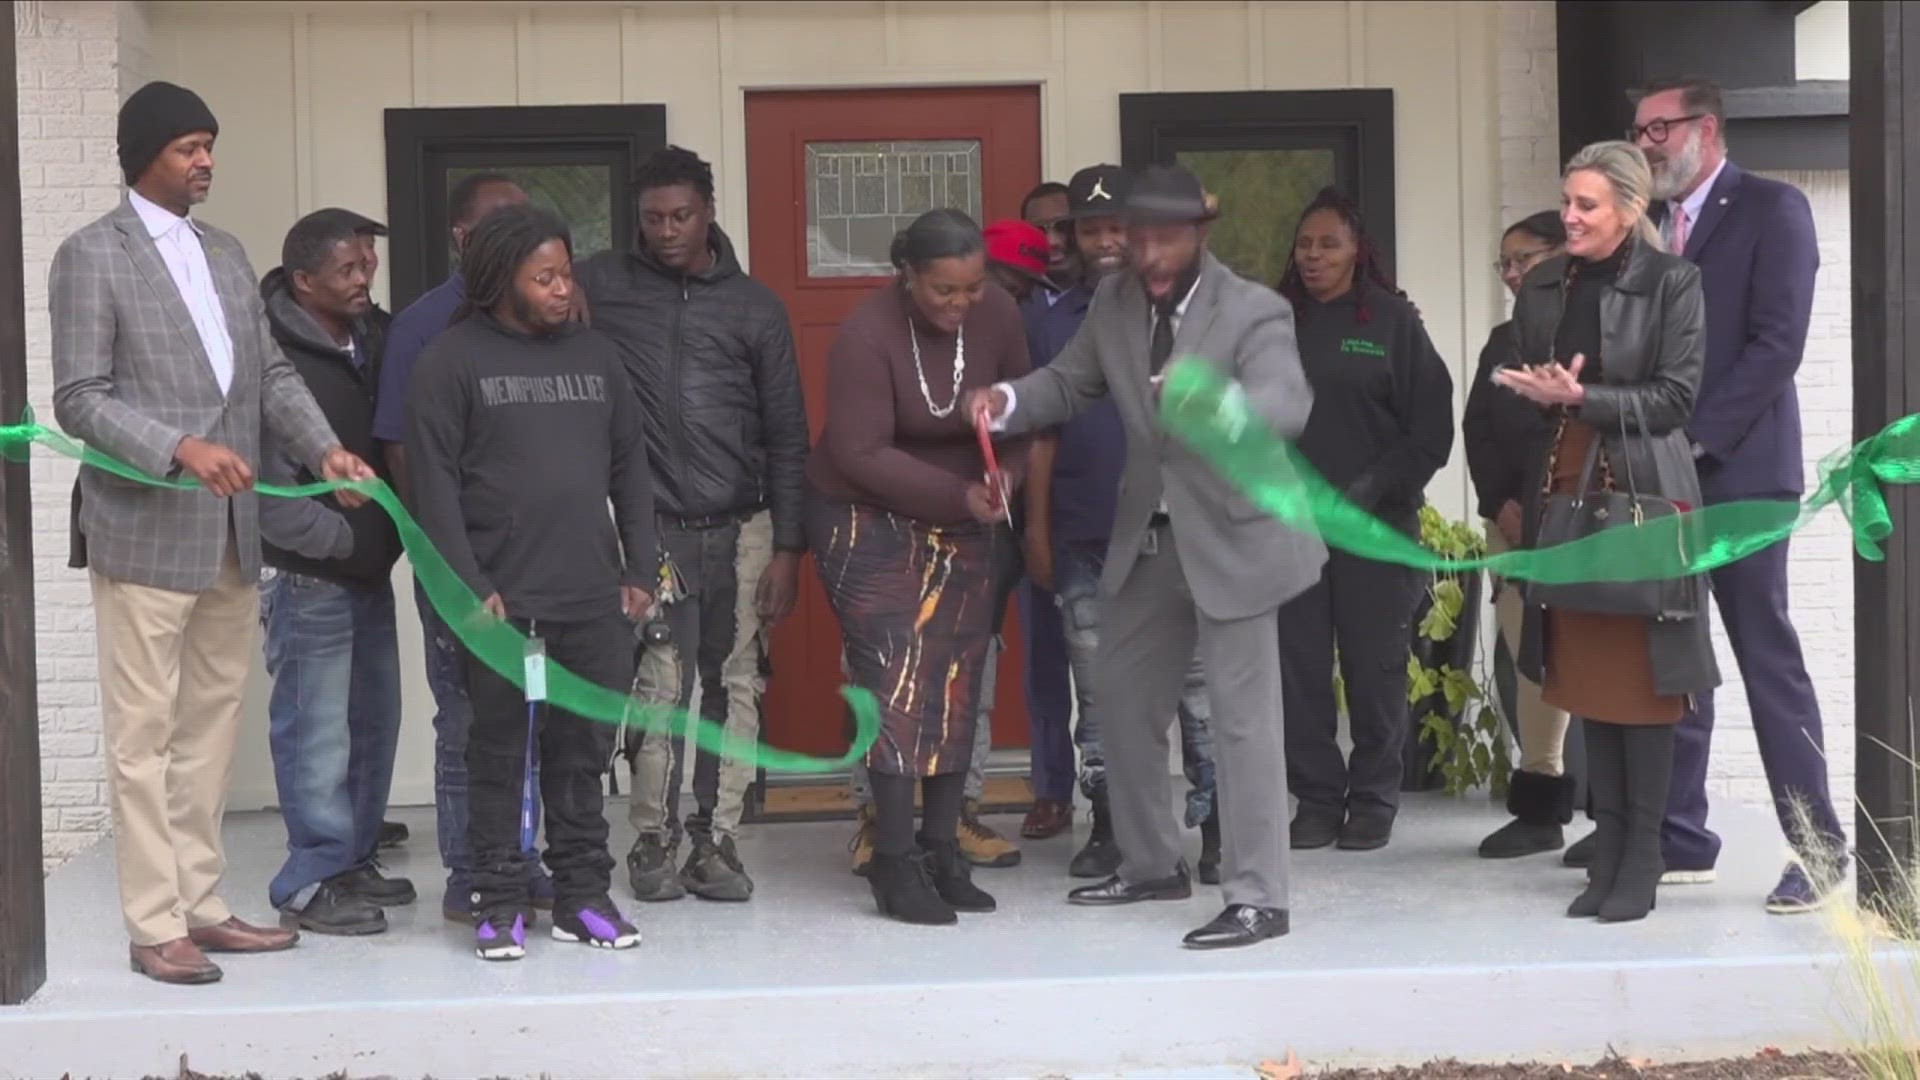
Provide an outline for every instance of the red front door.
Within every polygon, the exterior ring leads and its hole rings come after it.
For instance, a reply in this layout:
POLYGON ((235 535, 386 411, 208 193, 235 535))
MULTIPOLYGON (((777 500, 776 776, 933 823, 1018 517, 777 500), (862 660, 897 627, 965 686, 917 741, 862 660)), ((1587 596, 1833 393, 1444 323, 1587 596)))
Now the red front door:
MULTIPOLYGON (((745 104, 751 271, 782 297, 789 309, 812 429, 816 438, 826 419, 826 356, 839 325, 860 299, 892 277, 885 258, 892 235, 924 210, 946 206, 965 209, 981 222, 1018 215, 1020 199, 1040 180, 1040 101, 1035 87, 749 93, 745 104)), ((837 688, 842 684, 839 629, 809 562, 797 611, 772 634, 770 679, 764 712, 765 739, 775 746, 821 754, 843 752, 848 738, 837 688)), ((995 746, 1026 746, 1029 740, 1016 621, 1010 608, 993 722, 995 746)))

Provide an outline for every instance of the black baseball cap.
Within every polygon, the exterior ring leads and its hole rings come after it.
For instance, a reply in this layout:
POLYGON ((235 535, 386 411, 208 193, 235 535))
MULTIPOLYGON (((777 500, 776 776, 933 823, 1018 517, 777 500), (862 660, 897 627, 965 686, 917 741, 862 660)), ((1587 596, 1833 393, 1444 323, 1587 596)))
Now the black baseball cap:
POLYGON ((1119 166, 1108 164, 1099 164, 1082 169, 1074 174, 1068 184, 1068 212, 1064 220, 1117 216, 1124 201, 1129 184, 1129 174, 1119 166))

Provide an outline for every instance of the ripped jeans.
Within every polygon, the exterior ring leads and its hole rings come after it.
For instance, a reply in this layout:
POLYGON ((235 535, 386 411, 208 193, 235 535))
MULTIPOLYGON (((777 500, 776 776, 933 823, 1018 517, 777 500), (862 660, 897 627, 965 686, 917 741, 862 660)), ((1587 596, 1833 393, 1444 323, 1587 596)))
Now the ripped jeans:
MULTIPOLYGON (((1080 754, 1079 787, 1089 800, 1105 793, 1106 769, 1100 739, 1099 715, 1092 706, 1100 602, 1098 584, 1104 565, 1104 549, 1095 551, 1061 543, 1054 549, 1055 595, 1062 610, 1069 663, 1072 670, 1077 716, 1073 738, 1080 754)), ((1198 654, 1192 658, 1177 713, 1179 724, 1183 773, 1189 785, 1184 818, 1188 828, 1197 826, 1213 813, 1216 788, 1214 751, 1210 725, 1210 707, 1198 654)))

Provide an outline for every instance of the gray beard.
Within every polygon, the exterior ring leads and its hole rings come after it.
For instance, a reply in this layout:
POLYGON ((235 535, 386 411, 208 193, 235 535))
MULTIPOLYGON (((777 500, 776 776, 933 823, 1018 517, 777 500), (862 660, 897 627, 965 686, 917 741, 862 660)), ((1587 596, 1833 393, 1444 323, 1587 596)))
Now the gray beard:
POLYGON ((1704 161, 1704 150, 1701 132, 1697 128, 1690 132, 1677 153, 1652 170, 1651 199, 1662 201, 1669 201, 1681 198, 1686 192, 1688 186, 1700 172, 1704 161))

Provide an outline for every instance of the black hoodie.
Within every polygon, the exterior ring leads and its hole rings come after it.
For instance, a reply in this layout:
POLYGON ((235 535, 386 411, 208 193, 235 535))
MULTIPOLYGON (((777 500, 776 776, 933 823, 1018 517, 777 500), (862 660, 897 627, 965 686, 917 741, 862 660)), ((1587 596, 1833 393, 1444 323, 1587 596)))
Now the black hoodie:
POLYGON ((1361 284, 1325 304, 1309 298, 1294 302, 1299 352, 1315 401, 1298 446, 1309 462, 1356 503, 1405 528, 1411 528, 1429 480, 1449 459, 1453 438, 1452 383, 1446 363, 1436 351, 1416 310, 1406 299, 1370 284, 1361 284))
MULTIPOLYGON (((260 522, 265 563, 279 570, 319 578, 351 589, 371 589, 386 585, 402 551, 394 525, 383 509, 371 502, 347 511, 330 495, 307 500, 261 499, 260 522)), ((359 456, 386 479, 382 455, 371 430, 379 358, 376 344, 364 325, 354 331, 355 352, 343 349, 293 297, 283 268, 276 268, 265 276, 260 287, 274 340, 297 370, 345 449, 359 456)), ((317 478, 278 448, 270 446, 263 452, 262 481, 302 485, 317 478)))
POLYGON ((578 280, 588 296, 592 325, 617 345, 645 412, 657 510, 666 517, 697 518, 770 509, 775 549, 794 552, 805 548, 801 506, 809 432, 787 311, 777 294, 742 270, 727 235, 715 224, 709 232, 713 264, 702 274, 682 275, 646 253, 600 253, 577 267, 578 280))
POLYGON ((548 335, 528 336, 509 329, 483 313, 454 322, 423 351, 412 374, 407 401, 407 456, 418 517, 431 540, 466 584, 481 598, 498 592, 512 618, 583 623, 619 612, 622 584, 655 591, 659 564, 653 525, 653 500, 642 414, 615 347, 598 332, 569 324, 548 335))

